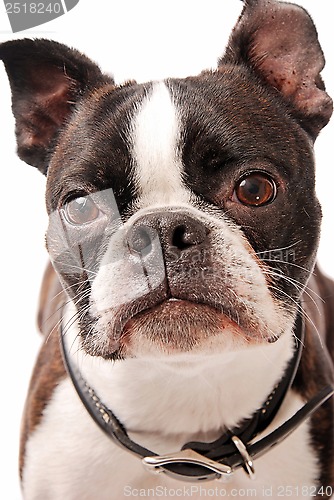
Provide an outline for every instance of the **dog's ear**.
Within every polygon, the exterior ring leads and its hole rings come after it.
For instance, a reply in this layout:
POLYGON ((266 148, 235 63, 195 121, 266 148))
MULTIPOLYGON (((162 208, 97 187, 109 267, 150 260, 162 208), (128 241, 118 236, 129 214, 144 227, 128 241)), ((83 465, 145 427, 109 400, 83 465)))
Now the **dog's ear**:
POLYGON ((48 162, 58 134, 72 112, 75 105, 86 92, 107 83, 113 83, 112 79, 103 75, 98 67, 81 53, 66 46, 53 41, 42 39, 36 40, 25 39, 6 42, 0 45, 0 58, 4 63, 9 79, 12 92, 12 107, 14 116, 16 120, 16 133, 19 157, 27 163, 36 167, 43 173, 47 172, 48 162))
POLYGON ((301 7, 288 3, 279 2, 275 0, 245 0, 245 5, 242 13, 231 35, 226 52, 218 64, 243 64, 255 71, 261 79, 282 94, 285 99, 292 105, 293 112, 305 130, 315 139, 319 132, 328 122, 331 116, 333 108, 332 100, 325 91, 325 87, 320 75, 325 63, 324 56, 318 40, 316 28, 307 12, 301 7))

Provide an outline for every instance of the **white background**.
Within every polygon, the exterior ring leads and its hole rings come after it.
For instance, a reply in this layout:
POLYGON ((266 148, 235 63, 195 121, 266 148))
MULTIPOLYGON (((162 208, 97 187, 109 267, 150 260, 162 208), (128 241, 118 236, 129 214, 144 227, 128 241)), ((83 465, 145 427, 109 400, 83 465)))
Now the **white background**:
MULTIPOLYGON (((2 2, 0 6, 0 42, 13 38, 32 37, 46 37, 74 46, 98 62, 103 70, 113 74, 118 82, 133 78, 143 81, 171 76, 186 76, 214 66, 224 49, 229 32, 243 5, 239 0, 117 0, 82 1, 66 15, 37 28, 13 35, 2 2)), ((1 261, 0 394, 0 499, 17 500, 21 499, 17 470, 18 440, 21 414, 28 382, 37 351, 41 341, 35 325, 36 306, 40 282, 47 258, 44 248, 44 233, 47 223, 44 207, 44 178, 39 172, 21 162, 15 155, 14 124, 10 108, 10 97, 6 74, 1 66, 0 71, 0 111, 1 197, 0 201, 1 261)), ((324 210, 323 233, 319 254, 320 265, 334 278, 334 261, 332 247, 332 228, 334 171, 332 147, 334 120, 321 134, 317 142, 317 190, 324 210)), ((299 0, 300 4, 306 7, 314 18, 327 59, 327 65, 323 74, 329 92, 334 96, 333 3, 328 0, 299 0)))

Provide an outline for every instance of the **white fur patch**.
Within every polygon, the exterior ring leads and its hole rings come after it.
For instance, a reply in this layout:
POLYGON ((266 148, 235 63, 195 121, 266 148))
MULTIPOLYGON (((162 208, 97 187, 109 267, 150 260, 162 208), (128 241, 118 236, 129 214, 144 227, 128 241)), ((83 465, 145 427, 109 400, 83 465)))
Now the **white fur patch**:
POLYGON ((132 134, 133 153, 136 180, 141 200, 140 207, 156 204, 178 204, 189 201, 189 192, 185 187, 182 181, 182 162, 179 156, 178 144, 180 139, 180 121, 169 91, 164 82, 154 83, 152 92, 143 103, 133 123, 132 134))

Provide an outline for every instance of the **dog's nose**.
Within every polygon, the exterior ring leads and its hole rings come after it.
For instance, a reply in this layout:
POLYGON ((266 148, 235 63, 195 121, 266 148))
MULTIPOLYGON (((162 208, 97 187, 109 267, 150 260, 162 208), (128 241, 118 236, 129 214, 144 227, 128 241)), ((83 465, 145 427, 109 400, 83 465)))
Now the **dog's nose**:
POLYGON ((171 249, 181 252, 204 243, 209 233, 209 229, 204 223, 188 214, 183 212, 156 212, 154 213, 145 215, 138 219, 133 225, 127 235, 127 243, 130 250, 131 251, 144 256, 150 253, 154 247, 154 243, 158 238, 161 245, 165 251, 171 249))

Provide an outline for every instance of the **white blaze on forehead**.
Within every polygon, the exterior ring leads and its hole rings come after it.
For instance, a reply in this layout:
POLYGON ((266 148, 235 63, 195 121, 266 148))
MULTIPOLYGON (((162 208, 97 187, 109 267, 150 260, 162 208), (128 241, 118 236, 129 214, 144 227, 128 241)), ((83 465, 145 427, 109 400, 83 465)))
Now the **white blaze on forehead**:
POLYGON ((135 167, 135 180, 144 207, 148 203, 170 204, 171 203, 178 204, 189 201, 189 194, 182 181, 182 162, 179 151, 180 133, 180 122, 176 108, 172 100, 170 92, 164 82, 154 83, 152 91, 143 103, 134 119, 132 131, 132 149, 135 167))

